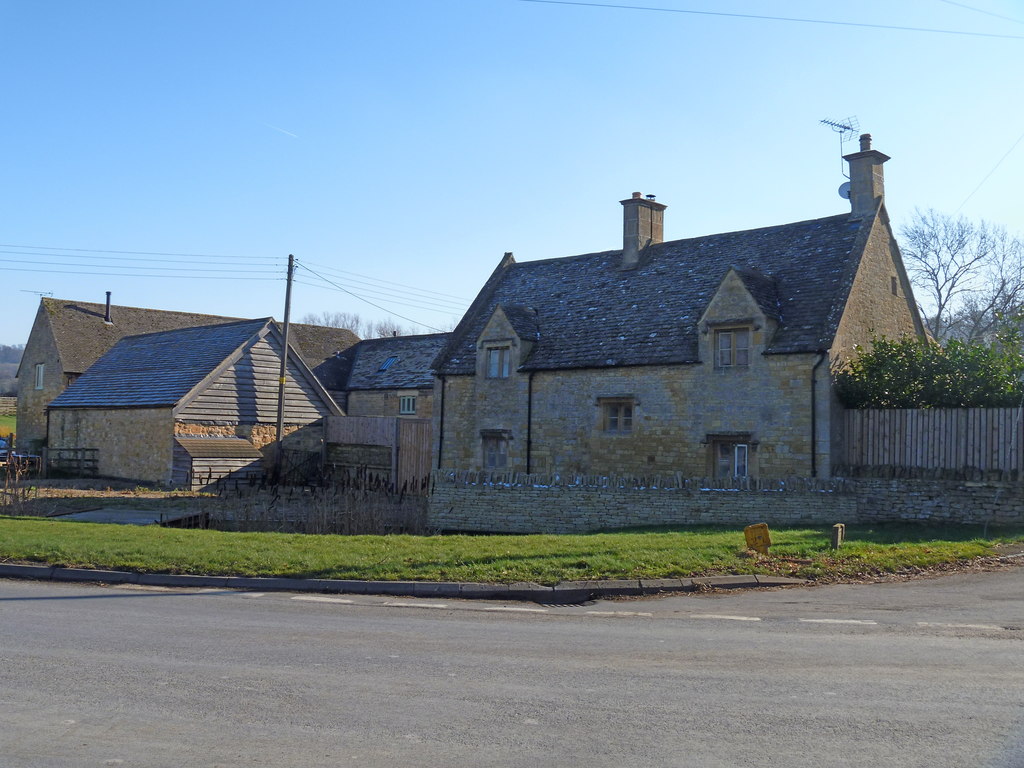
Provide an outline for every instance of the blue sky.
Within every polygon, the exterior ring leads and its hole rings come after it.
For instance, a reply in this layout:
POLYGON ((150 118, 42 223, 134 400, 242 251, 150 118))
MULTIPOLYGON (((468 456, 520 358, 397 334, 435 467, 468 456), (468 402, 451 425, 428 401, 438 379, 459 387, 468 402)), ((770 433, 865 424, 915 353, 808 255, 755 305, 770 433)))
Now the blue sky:
POLYGON ((617 3, 688 13, 506 0, 356 0, 269 2, 246 0, 0 0, 0 135, 4 156, 0 204, 0 269, 4 307, 0 344, 25 343, 40 294, 101 303, 108 289, 117 304, 250 317, 283 315, 286 254, 300 260, 292 314, 343 311, 374 319, 390 316, 424 331, 453 324, 506 250, 525 261, 621 247, 621 200, 640 190, 666 203, 667 240, 809 219, 847 210, 835 191, 843 179, 838 136, 818 121, 854 116, 891 160, 886 166, 887 206, 897 226, 921 207, 988 220, 1019 234, 1024 228, 1019 181, 1024 175, 1024 5, 1017 0, 863 0, 857 3, 751 0, 621 0, 617 3), (881 27, 930 28, 970 34, 946 34, 881 27), (743 17, 786 17, 834 24, 743 17))

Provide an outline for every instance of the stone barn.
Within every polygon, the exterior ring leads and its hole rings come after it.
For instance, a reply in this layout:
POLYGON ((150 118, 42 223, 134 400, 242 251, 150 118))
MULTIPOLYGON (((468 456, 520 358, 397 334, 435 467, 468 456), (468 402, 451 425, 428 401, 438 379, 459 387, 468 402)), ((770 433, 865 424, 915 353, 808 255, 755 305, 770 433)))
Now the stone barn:
MULTIPOLYGON (((246 478, 260 474, 276 439, 279 373, 284 347, 280 330, 271 318, 189 328, 123 338, 49 405, 46 450, 52 466, 65 454, 94 454, 97 475, 159 485, 196 486, 225 477, 246 478)), ((342 412, 292 345, 288 345, 284 407, 284 449, 320 453, 323 443, 322 418, 342 412)))

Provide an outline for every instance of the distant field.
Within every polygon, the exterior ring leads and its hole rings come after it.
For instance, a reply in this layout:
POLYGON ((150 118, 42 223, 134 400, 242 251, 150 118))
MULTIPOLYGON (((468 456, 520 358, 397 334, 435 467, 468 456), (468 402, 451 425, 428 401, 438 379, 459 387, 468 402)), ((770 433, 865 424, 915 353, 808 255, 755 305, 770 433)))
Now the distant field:
POLYGON ((16 416, 12 415, 8 416, 0 416, 0 436, 4 436, 16 432, 16 416))

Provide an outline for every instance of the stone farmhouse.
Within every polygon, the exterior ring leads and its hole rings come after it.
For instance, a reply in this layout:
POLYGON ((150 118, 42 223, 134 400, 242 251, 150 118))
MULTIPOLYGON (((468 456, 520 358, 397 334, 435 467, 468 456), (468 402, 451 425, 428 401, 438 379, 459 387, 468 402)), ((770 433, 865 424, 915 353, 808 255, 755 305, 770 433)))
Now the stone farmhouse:
POLYGON ((832 464, 840 462, 842 410, 834 394, 831 373, 875 335, 925 334, 884 203, 883 165, 889 158, 871 147, 870 135, 864 134, 859 151, 845 157, 850 169, 850 213, 750 230, 663 242, 665 204, 637 193, 624 201, 623 249, 521 264, 506 253, 435 361, 435 467, 449 469, 505 470, 532 473, 655 474, 674 471, 689 476, 829 476, 832 464))
MULTIPOLYGON (((42 297, 18 372, 18 440, 20 451, 37 453, 45 443, 47 428, 46 407, 62 392, 123 337, 235 321, 239 318, 111 305, 109 291, 105 304, 42 297)), ((290 329, 290 342, 314 372, 328 375, 336 355, 360 340, 350 330, 293 323, 290 329)))
MULTIPOLYGON (((100 476, 196 487, 218 478, 262 475, 261 450, 276 440, 279 370, 284 349, 281 333, 271 317, 174 330, 122 338, 48 405, 47 443, 51 458, 88 449, 95 452, 95 471, 100 476)), ((301 356, 289 345, 287 357, 284 416, 284 447, 309 452, 322 450, 322 418, 342 413, 301 356)))
POLYGON ((434 377, 431 365, 446 343, 449 334, 434 334, 387 337, 360 341, 341 353, 337 359, 337 378, 340 391, 335 398, 348 416, 376 416, 431 419, 434 377))

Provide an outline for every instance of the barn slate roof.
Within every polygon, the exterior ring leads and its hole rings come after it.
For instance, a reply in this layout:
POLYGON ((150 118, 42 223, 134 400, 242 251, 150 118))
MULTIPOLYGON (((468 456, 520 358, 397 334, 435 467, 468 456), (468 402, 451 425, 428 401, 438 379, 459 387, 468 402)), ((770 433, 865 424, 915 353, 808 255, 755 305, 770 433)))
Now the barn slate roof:
POLYGON ((449 333, 389 337, 362 340, 341 355, 338 364, 344 371, 341 389, 350 390, 427 388, 433 385, 432 363, 449 338, 449 333), (384 370, 379 370, 390 357, 396 357, 395 361, 384 370))
POLYGON ((204 326, 123 338, 62 393, 50 403, 49 408, 128 408, 174 406, 231 355, 274 321, 270 318, 204 326))
POLYGON ((186 452, 191 458, 249 458, 258 459, 262 458, 262 453, 251 443, 243 438, 221 437, 209 437, 191 438, 175 437, 176 441, 186 452))
MULTIPOLYGON (((41 310, 47 313, 64 373, 78 374, 83 373, 117 342, 123 337, 194 327, 236 322, 239 318, 114 305, 111 306, 111 323, 104 323, 106 304, 42 297, 41 310)), ((307 364, 314 370, 359 340, 350 330, 303 324, 291 324, 289 341, 307 364)))
MULTIPOLYGON (((434 363, 439 375, 472 374, 475 370, 476 341, 498 305, 531 309, 530 330, 536 329, 538 340, 520 370, 547 370, 698 362, 698 322, 729 269, 735 269, 765 313, 779 320, 779 328, 766 351, 770 354, 812 352, 830 348, 873 218, 857 219, 845 214, 783 225, 670 241, 647 246, 636 269, 621 269, 621 249, 517 264, 507 255, 452 336, 452 340, 434 363)), ((521 321, 525 316, 521 310, 512 310, 521 321)))

